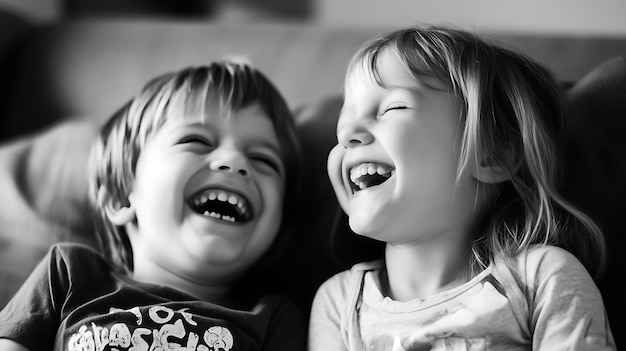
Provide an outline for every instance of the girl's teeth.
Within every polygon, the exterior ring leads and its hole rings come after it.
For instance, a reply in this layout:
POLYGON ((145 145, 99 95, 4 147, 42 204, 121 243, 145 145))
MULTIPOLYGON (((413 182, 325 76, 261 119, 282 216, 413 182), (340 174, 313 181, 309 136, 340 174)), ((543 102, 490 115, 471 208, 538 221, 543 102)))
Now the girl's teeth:
POLYGON ((389 176, 389 173, 393 174, 394 170, 387 166, 374 164, 375 163, 364 163, 352 168, 349 173, 351 182, 355 182, 361 176, 378 174, 382 176, 389 176))

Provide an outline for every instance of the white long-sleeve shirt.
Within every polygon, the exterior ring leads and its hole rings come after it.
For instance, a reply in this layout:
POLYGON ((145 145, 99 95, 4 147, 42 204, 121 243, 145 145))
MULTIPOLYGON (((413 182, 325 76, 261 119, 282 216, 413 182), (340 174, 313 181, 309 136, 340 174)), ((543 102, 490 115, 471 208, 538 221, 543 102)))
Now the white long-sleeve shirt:
POLYGON ((357 264, 350 270, 339 273, 328 280, 320 287, 313 302, 309 333, 309 350, 469 350, 616 350, 600 293, 584 266, 569 252, 553 246, 537 246, 506 260, 498 256, 489 267, 465 284, 431 296, 406 302, 399 302, 383 296, 375 280, 383 266, 383 261, 357 264))

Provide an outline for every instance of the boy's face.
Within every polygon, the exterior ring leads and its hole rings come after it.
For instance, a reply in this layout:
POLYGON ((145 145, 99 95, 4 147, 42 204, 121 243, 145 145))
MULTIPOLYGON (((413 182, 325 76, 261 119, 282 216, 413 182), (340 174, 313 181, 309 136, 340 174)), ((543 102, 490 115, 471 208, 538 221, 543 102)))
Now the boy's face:
POLYGON ((476 186, 471 174, 462 174, 457 182, 460 136, 463 126, 461 116, 461 102, 442 83, 430 78, 416 79, 408 72, 395 53, 385 52, 380 57, 378 63, 382 86, 358 67, 348 76, 344 105, 337 125, 338 145, 331 151, 328 161, 329 176, 341 205, 349 216, 350 226, 356 233, 394 244, 413 244, 435 237, 442 238, 464 234, 476 200, 476 186))
POLYGON ((136 275, 146 267, 159 267, 184 278, 200 282, 230 282, 247 269, 266 251, 276 236, 281 222, 285 181, 285 168, 281 158, 278 140, 272 122, 257 102, 236 112, 231 119, 223 119, 217 103, 210 103, 206 110, 188 114, 183 118, 172 116, 146 143, 138 159, 133 186, 129 201, 137 220, 127 226, 133 249, 136 275))

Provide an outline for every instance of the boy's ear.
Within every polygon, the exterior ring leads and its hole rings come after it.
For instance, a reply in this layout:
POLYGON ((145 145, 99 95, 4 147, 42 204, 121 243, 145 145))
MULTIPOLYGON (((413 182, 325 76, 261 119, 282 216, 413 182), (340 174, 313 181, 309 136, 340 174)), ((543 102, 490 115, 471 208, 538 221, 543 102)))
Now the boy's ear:
POLYGON ((491 184, 500 183, 511 179, 512 175, 513 174, 518 171, 522 161, 515 161, 512 155, 506 158, 514 165, 509 169, 494 164, 490 159, 475 162, 472 172, 474 178, 483 183, 491 184))
POLYGON ((134 209, 130 203, 130 201, 128 205, 122 205, 117 201, 113 201, 107 194, 105 189, 101 187, 98 192, 98 197, 103 200, 105 212, 109 220, 112 223, 119 226, 122 226, 134 220, 135 218, 135 213, 134 209))

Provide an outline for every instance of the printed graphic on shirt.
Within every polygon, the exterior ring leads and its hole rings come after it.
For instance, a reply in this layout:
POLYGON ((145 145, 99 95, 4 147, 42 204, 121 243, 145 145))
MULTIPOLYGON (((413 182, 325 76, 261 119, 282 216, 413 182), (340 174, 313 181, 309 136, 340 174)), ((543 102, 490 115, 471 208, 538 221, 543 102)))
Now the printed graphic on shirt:
POLYGON ((188 312, 187 308, 176 310, 162 306, 154 306, 143 309, 137 307, 127 310, 111 308, 108 316, 116 316, 108 320, 120 320, 102 325, 92 322, 81 326, 78 331, 69 338, 67 349, 71 351, 127 350, 138 351, 150 350, 213 351, 230 351, 233 347, 235 341, 231 332, 228 328, 218 325, 200 326, 192 314, 188 312), (133 316, 130 320, 128 314, 133 316))
POLYGON ((437 339, 431 342, 407 342, 407 340, 394 345, 394 347, 389 350, 398 351, 402 350, 421 351, 487 351, 487 344, 485 338, 473 338, 451 337, 447 338, 437 339))
POLYGON ((435 336, 431 335, 423 338, 391 336, 379 339, 375 342, 369 345, 365 345, 365 350, 388 351, 487 351, 487 341, 483 338, 469 338, 454 336, 447 336, 443 335, 435 336))
POLYGON ((418 299, 405 303, 393 302, 389 300, 365 300, 360 308, 358 317, 361 337, 365 350, 382 350, 397 351, 404 350, 419 351, 423 350, 438 351, 483 351, 493 347, 494 342, 498 344, 498 349, 507 350, 519 349, 519 343, 525 339, 519 332, 518 320, 514 314, 507 297, 500 292, 499 284, 488 276, 479 283, 459 294, 446 299, 447 295, 440 295, 432 300, 418 299))

